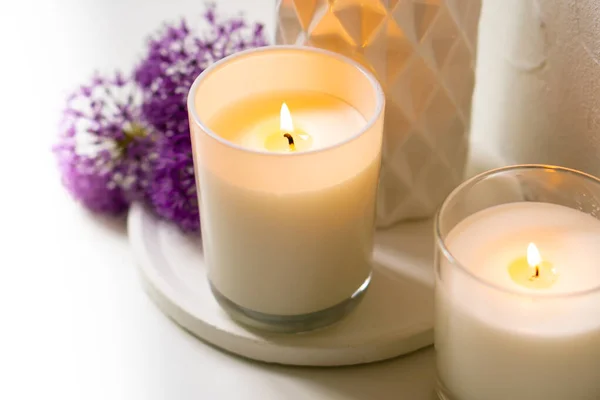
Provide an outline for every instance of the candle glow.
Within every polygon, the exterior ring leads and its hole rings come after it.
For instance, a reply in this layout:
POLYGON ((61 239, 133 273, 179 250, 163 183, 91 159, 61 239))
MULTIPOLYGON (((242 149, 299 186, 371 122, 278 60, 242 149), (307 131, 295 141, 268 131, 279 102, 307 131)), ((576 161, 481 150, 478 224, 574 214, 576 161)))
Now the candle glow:
POLYGON ((530 243, 528 246, 527 252, 527 256, 528 264, 532 267, 538 266, 542 261, 541 255, 537 247, 534 243, 530 243))
POLYGON ((294 128, 292 119, 291 114, 287 105, 284 101, 281 106, 280 115, 280 130, 285 133, 290 133, 294 132, 294 128))
POLYGON ((540 252, 537 246, 531 241, 526 249, 526 256, 515 259, 508 267, 508 272, 512 280, 519 285, 526 288, 537 290, 550 288, 555 283, 557 276, 555 268, 549 261, 543 260, 540 252))
POLYGON ((529 243, 527 250, 527 261, 529 266, 533 271, 533 277, 539 277, 539 266, 542 261, 541 255, 537 247, 534 243, 529 243))
POLYGON ((276 152, 293 152, 309 150, 313 148, 313 141, 311 136, 302 130, 295 127, 293 122, 291 113, 286 102, 282 102, 279 114, 279 129, 274 129, 265 125, 264 130, 271 133, 266 138, 264 144, 264 148, 269 151, 276 152))

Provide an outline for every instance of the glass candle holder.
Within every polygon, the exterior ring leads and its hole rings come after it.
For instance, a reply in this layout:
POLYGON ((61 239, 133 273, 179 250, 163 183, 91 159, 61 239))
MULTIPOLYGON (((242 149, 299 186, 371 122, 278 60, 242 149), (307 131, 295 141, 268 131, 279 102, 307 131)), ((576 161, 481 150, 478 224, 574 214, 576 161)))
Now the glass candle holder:
POLYGON ((203 72, 193 84, 188 98, 194 161, 199 197, 204 256, 213 293, 220 304, 233 318, 252 327, 281 332, 299 332, 326 326, 340 319, 357 304, 370 282, 377 182, 379 173, 383 124, 384 94, 376 79, 357 63, 335 53, 311 48, 288 46, 273 46, 241 52, 220 61, 203 72))
POLYGON ((591 400, 600 397, 600 180, 572 169, 539 165, 522 165, 493 170, 472 178, 454 190, 444 202, 436 219, 435 349, 437 358, 438 396, 445 400, 558 400, 572 399, 591 400))

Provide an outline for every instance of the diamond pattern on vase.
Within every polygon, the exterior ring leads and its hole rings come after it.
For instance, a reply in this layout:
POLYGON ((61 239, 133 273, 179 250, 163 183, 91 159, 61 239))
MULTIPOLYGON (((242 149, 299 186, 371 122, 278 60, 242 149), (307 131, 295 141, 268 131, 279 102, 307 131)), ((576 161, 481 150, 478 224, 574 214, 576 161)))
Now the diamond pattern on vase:
POLYGON ((465 21, 468 11, 472 4, 476 3, 481 4, 481 0, 445 0, 445 4, 450 13, 455 21, 457 21, 459 24, 465 21))
MULTIPOLYGON (((418 216, 427 217, 431 215, 431 209, 437 209, 440 204, 434 199, 444 199, 454 188, 460 182, 449 178, 441 180, 439 177, 439 171, 447 167, 438 158, 432 158, 425 168, 420 173, 420 175, 414 186, 415 198, 421 201, 424 207, 412 211, 418 216), (418 215, 419 211, 422 214, 418 215), (430 183, 435 182, 435 184, 430 183)), ((463 162, 466 162, 466 157, 463 162)))
POLYGON ((333 13, 328 12, 312 23, 309 31, 308 32, 308 44, 318 47, 325 48, 348 56, 352 56, 356 44, 351 36, 348 34, 339 20, 333 13))
POLYGON ((394 21, 402 30, 404 34, 413 44, 417 44, 418 40, 416 32, 414 14, 414 0, 407 1, 405 0, 401 0, 390 12, 390 19, 394 21))
MULTIPOLYGON (((470 48, 473 55, 475 52, 477 36, 478 36, 479 18, 481 10, 481 2, 475 0, 471 0, 466 17, 465 16, 464 22, 466 37, 466 45, 470 48)), ((473 60, 474 63, 474 57, 473 60)))
POLYGON ((440 8, 440 0, 422 0, 420 1, 415 1, 413 9, 413 16, 415 27, 415 31, 417 35, 417 39, 421 40, 428 31, 432 24, 440 8))
POLYGON ((436 137, 443 135, 450 125, 456 114, 456 105, 449 97, 443 88, 439 88, 434 94, 425 111, 422 115, 420 120, 420 124, 429 136, 436 142, 439 140, 436 137))
POLYGON ((439 14, 435 24, 430 30, 425 40, 427 40, 432 53, 432 57, 437 68, 442 68, 446 61, 454 43, 456 41, 459 34, 458 28, 447 10, 443 9, 439 14))
MULTIPOLYGON (((423 170, 430 161, 428 158, 423 157, 424 154, 428 154, 431 147, 431 143, 426 136, 418 132, 414 132, 408 136, 404 144, 405 147, 411 149, 409 153, 402 152, 401 156, 406 159, 411 175, 416 176, 423 170)), ((401 149, 397 149, 397 151, 402 151, 401 149)))
POLYGON ((414 57, 409 64, 395 82, 389 86, 388 94, 397 104, 401 105, 405 112, 416 120, 425 109, 429 99, 434 90, 438 86, 437 78, 426 64, 422 58, 414 57))
POLYGON ((334 50, 351 57, 367 67, 380 81, 386 93, 386 108, 382 165, 378 197, 377 226, 388 226, 400 220, 432 215, 443 199, 462 177, 468 150, 468 132, 474 77, 473 68, 478 20, 482 0, 282 0, 278 9, 278 43, 303 44, 334 50), (291 21, 290 10, 295 16, 296 22, 291 21))
POLYGON ((304 30, 309 30, 310 23, 318 19, 318 15, 323 13, 327 11, 328 4, 326 0, 290 0, 293 4, 297 17, 298 21, 304 30))
POLYGON ((441 74, 445 84, 458 106, 459 111, 465 115, 469 115, 472 93, 474 85, 474 76, 472 72, 472 67, 473 63, 471 53, 463 41, 457 41, 451 50, 448 62, 444 66, 441 70, 441 74))
MULTIPOLYGON (((385 120, 386 126, 392 126, 395 128, 385 133, 383 140, 383 158, 391 160, 395 160, 395 152, 402 148, 407 137, 411 134, 414 124, 404 113, 402 109, 393 102, 388 101, 386 104, 385 115, 385 120)), ((409 182, 413 179, 408 175, 405 181, 409 182)), ((410 171, 407 171, 409 175, 410 171)))
POLYGON ((386 53, 389 41, 387 35, 387 28, 388 24, 382 22, 371 36, 368 43, 364 47, 356 49, 353 57, 372 72, 373 72, 380 82, 385 90, 389 68, 389 64, 386 58, 379 55, 386 53))
POLYGON ((415 43, 419 42, 428 31, 433 23, 441 6, 439 0, 412 0, 408 1, 402 1, 398 3, 391 13, 392 17, 397 24, 402 27, 405 32, 415 43))
POLYGON ((396 220, 403 219, 402 214, 403 210, 408 208, 406 205, 409 195, 412 191, 411 185, 406 183, 396 175, 395 175, 393 170, 386 165, 385 160, 383 160, 380 175, 380 182, 394 182, 394 184, 390 185, 385 188, 385 196, 378 195, 377 200, 377 220, 381 221, 396 220))
POLYGON ((440 154, 440 161, 444 162, 447 166, 449 171, 455 175, 448 180, 454 183, 454 187, 462 181, 462 170, 453 166, 462 165, 466 161, 468 154, 468 137, 465 133, 469 126, 456 114, 443 134, 438 135, 438 147, 445 149, 440 154))
POLYGON ((383 0, 385 7, 386 5, 388 10, 393 10, 396 6, 400 0, 383 0))
POLYGON ((410 168, 408 159, 403 157, 396 160, 385 169, 389 170, 394 176, 396 181, 402 182, 404 187, 409 189, 398 193, 394 197, 387 195, 390 193, 396 193, 397 185, 390 186, 385 188, 386 196, 379 196, 382 198, 383 204, 389 205, 388 208, 397 208, 398 200, 404 201, 411 197, 411 192, 410 187, 413 186, 413 181, 414 177, 410 168))
POLYGON ((367 45, 372 37, 376 34, 378 30, 386 18, 386 9, 378 1, 364 2, 360 0, 336 0, 333 4, 332 8, 333 14, 337 17, 347 33, 353 38, 354 42, 361 47, 367 45))
POLYGON ((413 52, 413 47, 404 33, 396 23, 392 20, 388 21, 386 32, 387 38, 385 57, 381 56, 382 52, 376 55, 371 55, 370 59, 383 58, 386 63, 386 84, 397 80, 399 74, 405 67, 413 52))
POLYGON ((293 0, 279 0, 277 5, 279 8, 279 19, 280 23, 277 24, 276 31, 276 41, 279 43, 284 43, 295 44, 299 37, 303 34, 303 30, 296 12, 293 7, 293 0))
POLYGON ((467 124, 456 111, 456 106, 448 96, 443 88, 439 88, 431 101, 422 117, 422 125, 427 135, 432 141, 437 152, 438 159, 449 173, 449 180, 455 184, 459 183, 461 178, 462 168, 456 168, 462 165, 461 160, 465 157, 467 137, 466 133, 467 129, 467 124))

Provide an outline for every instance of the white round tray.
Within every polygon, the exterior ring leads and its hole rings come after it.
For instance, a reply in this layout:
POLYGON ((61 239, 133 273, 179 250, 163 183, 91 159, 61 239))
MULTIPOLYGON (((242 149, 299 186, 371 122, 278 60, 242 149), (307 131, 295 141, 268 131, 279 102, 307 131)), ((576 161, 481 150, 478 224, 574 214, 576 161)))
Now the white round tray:
MULTIPOLYGON (((172 225, 157 219, 140 205, 133 205, 128 216, 129 239, 147 292, 163 312, 184 328, 199 338, 230 352, 252 359, 273 363, 308 366, 336 366, 369 363, 398 356, 432 344, 433 340, 433 229, 431 220, 403 224, 376 234, 375 262, 372 282, 363 300, 349 316, 333 326, 313 332, 298 334, 274 334, 250 330, 236 323, 222 310, 213 297, 208 284, 199 237, 185 235, 172 225)), ((471 163, 470 174, 485 169, 476 161, 471 163)), ((483 165, 493 165, 488 157, 482 157, 483 165)))
POLYGON ((371 362, 397 356, 432 344, 433 311, 432 294, 433 275, 431 265, 432 227, 429 221, 412 224, 377 234, 376 263, 371 284, 361 303, 346 319, 328 328, 312 332, 292 335, 266 333, 249 330, 233 321, 218 305, 209 287, 202 255, 200 238, 185 235, 170 224, 156 219, 140 205, 134 205, 130 211, 128 221, 129 238, 147 291, 164 313, 196 336, 230 352, 253 359, 275 363, 312 366, 337 366, 371 362))

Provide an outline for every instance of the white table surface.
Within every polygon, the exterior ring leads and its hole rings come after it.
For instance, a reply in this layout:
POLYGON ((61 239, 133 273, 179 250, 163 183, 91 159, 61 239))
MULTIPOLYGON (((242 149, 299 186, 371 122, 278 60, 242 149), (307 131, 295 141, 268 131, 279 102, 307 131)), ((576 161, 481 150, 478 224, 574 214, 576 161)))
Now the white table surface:
MULTIPOLYGON (((193 0, 15 0, 3 2, 0 17, 0 113, 2 124, 0 147, 0 268, 0 399, 129 399, 167 400, 216 399, 277 400, 281 399, 428 400, 432 398, 434 378, 434 356, 431 348, 394 360, 366 366, 336 369, 292 368, 255 363, 226 354, 193 338, 162 315, 141 289, 122 221, 103 221, 88 214, 73 202, 61 187, 50 148, 65 95, 68 89, 88 78, 93 70, 107 71, 130 66, 140 53, 144 37, 165 19, 202 12, 202 1, 193 0)), ((273 32, 274 0, 220 0, 220 10, 230 12, 245 11, 249 17, 266 22, 269 32, 273 32)))

